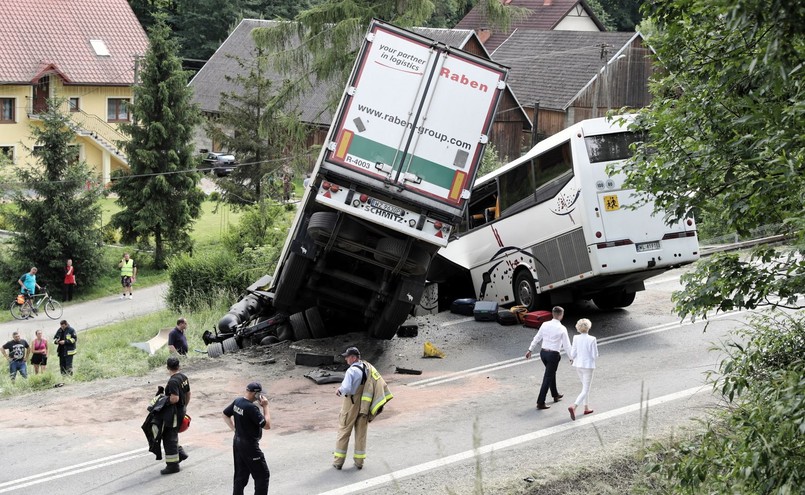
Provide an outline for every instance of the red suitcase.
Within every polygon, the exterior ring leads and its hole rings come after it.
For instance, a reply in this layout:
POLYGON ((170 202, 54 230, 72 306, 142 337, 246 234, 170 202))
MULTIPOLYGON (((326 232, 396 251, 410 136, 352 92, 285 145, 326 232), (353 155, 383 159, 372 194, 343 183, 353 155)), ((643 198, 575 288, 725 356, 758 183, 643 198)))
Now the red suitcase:
POLYGON ((549 321, 553 319, 552 313, 549 311, 540 310, 526 313, 523 319, 523 323, 526 327, 535 328, 539 328, 542 323, 549 321))

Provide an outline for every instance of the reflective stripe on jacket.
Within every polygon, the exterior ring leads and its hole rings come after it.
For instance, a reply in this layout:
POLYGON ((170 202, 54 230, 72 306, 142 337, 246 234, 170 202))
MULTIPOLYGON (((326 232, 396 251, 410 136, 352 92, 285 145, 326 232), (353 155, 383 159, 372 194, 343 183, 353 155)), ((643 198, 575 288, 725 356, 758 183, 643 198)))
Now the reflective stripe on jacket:
POLYGON ((365 369, 367 376, 361 399, 360 413, 369 415, 371 417, 379 414, 385 404, 394 397, 390 391, 385 381, 378 371, 369 363, 364 360, 365 369))

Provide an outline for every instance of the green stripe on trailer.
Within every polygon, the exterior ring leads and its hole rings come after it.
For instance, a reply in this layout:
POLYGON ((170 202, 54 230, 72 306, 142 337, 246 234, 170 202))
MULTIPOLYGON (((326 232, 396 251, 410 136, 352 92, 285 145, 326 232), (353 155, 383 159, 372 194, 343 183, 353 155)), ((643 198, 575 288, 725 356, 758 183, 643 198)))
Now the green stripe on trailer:
MULTIPOLYGON (((413 155, 407 172, 417 175, 424 181, 449 190, 455 177, 455 170, 413 155)), ((391 164, 399 150, 368 139, 355 134, 349 148, 348 153, 373 163, 379 162, 387 164, 391 164)))

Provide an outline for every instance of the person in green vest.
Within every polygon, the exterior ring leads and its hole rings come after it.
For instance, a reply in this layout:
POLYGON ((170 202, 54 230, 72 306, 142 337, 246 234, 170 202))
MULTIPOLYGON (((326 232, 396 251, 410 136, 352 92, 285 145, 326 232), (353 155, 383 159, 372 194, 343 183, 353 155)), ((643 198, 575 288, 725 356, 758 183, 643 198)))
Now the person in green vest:
POLYGON ((119 264, 121 278, 122 290, 123 293, 119 299, 125 299, 127 290, 128 290, 128 298, 133 300, 132 285, 135 281, 136 283, 137 268, 135 261, 131 259, 129 253, 124 253, 124 257, 119 264))

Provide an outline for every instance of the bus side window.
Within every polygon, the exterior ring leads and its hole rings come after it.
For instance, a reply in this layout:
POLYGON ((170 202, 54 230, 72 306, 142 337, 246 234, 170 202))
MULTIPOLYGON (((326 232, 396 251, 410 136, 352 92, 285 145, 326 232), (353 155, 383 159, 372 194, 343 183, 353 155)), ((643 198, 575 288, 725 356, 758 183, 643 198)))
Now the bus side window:
POLYGON ((518 205, 525 199, 529 201, 533 198, 534 188, 534 161, 530 160, 521 164, 515 168, 506 172, 499 177, 500 185, 500 199, 498 207, 499 215, 505 215, 513 206, 518 205))
POLYGON ((469 215, 469 230, 478 227, 497 218, 496 213, 498 203, 497 182, 491 182, 480 187, 472 192, 471 197, 471 202, 468 208, 469 215))
POLYGON ((535 193, 537 205, 538 204, 554 198, 573 176, 572 157, 569 141, 562 145, 550 150, 538 157, 536 184, 535 193))

